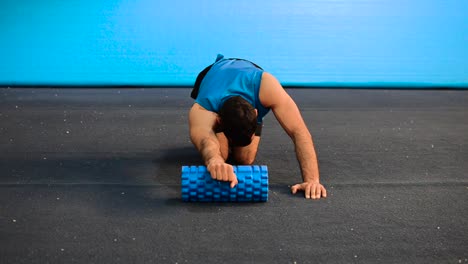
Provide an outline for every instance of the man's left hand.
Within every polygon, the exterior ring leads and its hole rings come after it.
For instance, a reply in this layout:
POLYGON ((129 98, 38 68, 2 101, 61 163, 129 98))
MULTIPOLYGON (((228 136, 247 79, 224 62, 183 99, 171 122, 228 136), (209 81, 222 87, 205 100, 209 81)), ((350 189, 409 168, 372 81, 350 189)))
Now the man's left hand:
POLYGON ((297 184, 292 186, 291 189, 292 194, 296 194, 299 191, 303 191, 306 199, 315 199, 326 198, 327 194, 326 190, 324 186, 318 182, 303 182, 305 183, 297 184))

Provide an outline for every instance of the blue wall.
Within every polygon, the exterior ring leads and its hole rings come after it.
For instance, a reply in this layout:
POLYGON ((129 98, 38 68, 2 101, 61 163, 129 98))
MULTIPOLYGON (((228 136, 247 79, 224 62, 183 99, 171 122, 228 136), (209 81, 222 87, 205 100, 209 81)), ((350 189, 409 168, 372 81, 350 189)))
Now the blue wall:
POLYGON ((468 0, 297 0, 293 1, 275 0, 196 0, 166 0, 1 0, 0 8, 0 85, 36 84, 103 85, 191 85, 200 70, 215 59, 217 53, 222 53, 228 57, 240 57, 253 60, 275 75, 286 85, 351 85, 468 86, 468 0))

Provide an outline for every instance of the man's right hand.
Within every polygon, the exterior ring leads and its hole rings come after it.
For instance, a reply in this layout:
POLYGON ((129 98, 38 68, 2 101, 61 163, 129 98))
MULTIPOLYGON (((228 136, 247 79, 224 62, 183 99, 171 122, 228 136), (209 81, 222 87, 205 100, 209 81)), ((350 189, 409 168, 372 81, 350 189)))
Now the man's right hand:
POLYGON ((222 181, 226 181, 230 182, 230 187, 233 188, 238 184, 238 181, 236 175, 234 174, 233 167, 230 165, 224 162, 224 160, 220 159, 213 159, 207 164, 207 168, 212 178, 216 180, 222 181))

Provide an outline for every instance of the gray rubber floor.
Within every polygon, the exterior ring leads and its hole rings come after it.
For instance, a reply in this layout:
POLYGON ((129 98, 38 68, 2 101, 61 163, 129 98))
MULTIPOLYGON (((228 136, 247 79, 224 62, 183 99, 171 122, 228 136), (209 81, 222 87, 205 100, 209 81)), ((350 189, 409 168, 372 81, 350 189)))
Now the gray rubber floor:
POLYGON ((288 90, 298 104, 313 135, 318 153, 322 183, 327 187, 329 198, 318 201, 307 200, 289 193, 289 186, 301 181, 293 145, 271 114, 267 115, 257 163, 269 166, 270 189, 268 202, 255 204, 183 203, 180 198, 180 166, 200 164, 200 158, 189 141, 187 119, 188 110, 192 103, 189 89, 4 89, 0 93, 0 263, 468 263, 468 91, 431 90, 288 90))

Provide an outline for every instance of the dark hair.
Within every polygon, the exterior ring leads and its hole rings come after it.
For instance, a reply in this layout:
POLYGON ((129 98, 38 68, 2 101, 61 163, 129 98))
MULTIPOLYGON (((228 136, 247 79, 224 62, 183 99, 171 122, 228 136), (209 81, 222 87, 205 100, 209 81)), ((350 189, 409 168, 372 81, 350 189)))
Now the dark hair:
POLYGON ((220 118, 221 128, 232 145, 237 146, 246 146, 250 144, 252 139, 252 135, 255 133, 257 126, 257 118, 255 108, 246 100, 239 96, 235 96, 226 100, 219 110, 218 114, 220 118))

